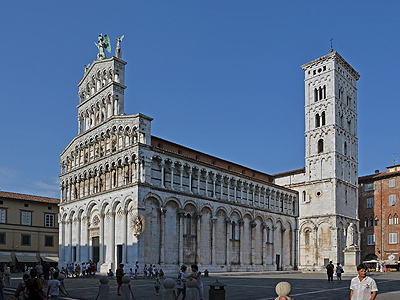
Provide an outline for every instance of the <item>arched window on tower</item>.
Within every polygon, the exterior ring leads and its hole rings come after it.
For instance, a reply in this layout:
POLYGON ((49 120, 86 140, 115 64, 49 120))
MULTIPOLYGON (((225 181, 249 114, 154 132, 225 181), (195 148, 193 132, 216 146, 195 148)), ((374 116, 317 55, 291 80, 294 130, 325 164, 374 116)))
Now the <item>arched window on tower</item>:
POLYGON ((391 213, 388 218, 388 224, 391 225, 393 224, 393 219, 391 213))
POLYGON ((364 221, 364 227, 368 227, 368 218, 366 217, 364 221))
POLYGON ((318 91, 315 87, 314 92, 314 101, 317 102, 318 100, 318 91))
POLYGON ((191 223, 191 216, 189 213, 186 217, 186 235, 191 235, 191 228, 192 230, 191 226, 192 228, 191 223))
POLYGON ((303 202, 306 202, 306 191, 303 191, 302 195, 303 193, 303 199, 302 197, 303 202))
POLYGON ((319 87, 319 100, 323 99, 323 91, 322 87, 319 87))
POLYGON ((374 222, 374 226, 378 226, 379 225, 379 221, 378 217, 375 217, 374 222))
POLYGON ((325 119, 325 112, 322 112, 321 116, 322 122, 322 126, 324 126, 326 124, 325 119))
POLYGON ((345 140, 344 145, 344 155, 347 155, 347 143, 345 140))
POLYGON ((323 139, 320 139, 318 142, 318 153, 322 153, 324 150, 324 143, 323 139))
POLYGON ((326 99, 326 85, 324 85, 323 88, 323 98, 326 99))
POLYGON ((393 218, 393 224, 398 224, 398 216, 396 213, 393 218))
POLYGON ((374 221, 372 216, 369 221, 369 227, 373 227, 374 225, 374 221))
POLYGON ((316 114, 315 119, 315 126, 316 128, 320 127, 320 115, 318 114, 316 114))
POLYGON ((234 222, 232 222, 232 228, 231 226, 232 231, 231 238, 233 240, 235 240, 236 234, 236 223, 234 222))

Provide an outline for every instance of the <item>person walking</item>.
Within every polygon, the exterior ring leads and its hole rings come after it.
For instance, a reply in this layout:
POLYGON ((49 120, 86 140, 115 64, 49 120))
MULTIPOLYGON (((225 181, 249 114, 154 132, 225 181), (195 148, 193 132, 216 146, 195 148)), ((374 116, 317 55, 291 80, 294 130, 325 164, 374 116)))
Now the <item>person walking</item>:
POLYGON ((328 265, 326 267, 328 279, 328 282, 333 281, 334 265, 333 266, 332 261, 330 261, 328 265))
POLYGON ((191 274, 189 275, 189 279, 192 278, 197 280, 197 288, 200 300, 204 300, 203 289, 203 283, 201 277, 201 273, 198 269, 198 267, 196 264, 192 264, 194 265, 191 265, 191 274))
POLYGON ((3 279, 3 275, 0 274, 0 300, 4 300, 5 299, 4 294, 4 290, 5 284, 3 279))
POLYGON ((358 276, 354 277, 351 281, 350 286, 351 291, 350 296, 350 300, 373 300, 376 298, 378 290, 375 280, 368 276, 366 276, 367 268, 364 264, 357 265, 358 276))
POLYGON ((383 274, 386 274, 387 272, 387 267, 385 262, 383 262, 382 265, 383 274))
POLYGON ((27 282, 28 295, 28 299, 31 300, 40 300, 46 297, 42 290, 43 286, 42 281, 37 278, 38 274, 37 269, 32 269, 30 273, 30 277, 27 282))
POLYGON ((337 281, 339 283, 341 283, 341 274, 343 273, 343 269, 340 263, 337 263, 336 271, 337 281))
POLYGON ((48 299, 50 294, 51 300, 58 300, 60 291, 64 296, 68 296, 67 295, 61 288, 61 284, 59 280, 58 281, 59 273, 57 272, 55 272, 53 276, 54 276, 54 279, 50 280, 48 289, 47 293, 47 297, 48 299))
POLYGON ((159 296, 159 292, 161 284, 160 279, 157 277, 154 284, 155 292, 156 290, 156 295, 159 296))
POLYGON ((122 278, 124 275, 125 274, 123 269, 124 265, 125 264, 120 264, 118 269, 116 271, 116 278, 118 286, 117 293, 118 296, 122 295, 121 294, 120 292, 121 286, 123 282, 122 283, 122 278))
POLYGON ((177 294, 175 298, 177 300, 179 297, 181 293, 182 295, 182 300, 184 300, 186 295, 186 281, 185 272, 187 269, 188 268, 184 265, 182 265, 176 281, 177 294))

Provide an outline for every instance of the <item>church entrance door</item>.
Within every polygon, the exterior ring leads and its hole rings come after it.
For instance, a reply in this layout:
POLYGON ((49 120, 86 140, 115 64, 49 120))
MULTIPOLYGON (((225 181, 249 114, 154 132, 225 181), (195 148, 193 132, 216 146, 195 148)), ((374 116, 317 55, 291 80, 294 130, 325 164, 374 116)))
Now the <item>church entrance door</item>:
POLYGON ((100 252, 99 241, 99 237, 93 237, 92 240, 92 255, 93 261, 96 265, 99 261, 100 252))

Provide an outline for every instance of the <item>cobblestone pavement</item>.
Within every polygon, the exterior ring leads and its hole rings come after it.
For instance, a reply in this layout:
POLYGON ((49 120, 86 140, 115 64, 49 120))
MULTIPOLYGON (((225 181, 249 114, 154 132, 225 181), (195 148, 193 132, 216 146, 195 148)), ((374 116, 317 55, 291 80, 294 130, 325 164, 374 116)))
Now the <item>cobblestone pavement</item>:
MULTIPOLYGON (((237 273, 235 274, 211 274, 211 277, 203 278, 205 300, 209 299, 208 294, 209 284, 214 283, 217 278, 220 283, 226 284, 226 300, 271 300, 276 297, 275 288, 276 284, 282 281, 288 281, 292 286, 292 291, 291 296, 297 300, 322 299, 349 299, 349 284, 352 277, 348 276, 343 277, 342 283, 333 282, 327 283, 326 274, 318 273, 308 273, 304 274, 300 273, 271 273, 255 274, 237 273)), ((60 297, 60 299, 77 299, 94 300, 98 292, 99 283, 98 278, 69 278, 65 280, 65 286, 71 298, 60 297)), ((370 274, 377 282, 379 290, 377 300, 396 299, 400 299, 400 272, 393 272, 385 275, 381 274, 370 274)), ((154 280, 138 278, 130 282, 136 300, 151 300, 162 299, 162 296, 156 296, 153 286, 154 280)), ((112 279, 109 284, 110 286, 110 299, 121 299, 117 295, 117 287, 116 280, 112 279)), ((12 279, 12 285, 16 287, 22 276, 13 274, 12 279)))

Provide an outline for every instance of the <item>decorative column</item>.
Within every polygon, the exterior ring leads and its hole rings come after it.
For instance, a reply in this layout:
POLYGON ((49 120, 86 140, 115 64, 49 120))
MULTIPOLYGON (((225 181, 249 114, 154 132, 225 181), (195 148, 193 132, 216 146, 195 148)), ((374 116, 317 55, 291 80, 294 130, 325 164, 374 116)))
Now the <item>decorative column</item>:
POLYGON ((285 252, 284 241, 284 233, 287 229, 284 227, 282 227, 281 230, 281 266, 282 270, 284 270, 285 264, 286 263, 285 260, 285 254, 286 250, 285 252))
POLYGON ((81 259, 80 262, 87 261, 88 261, 89 257, 89 217, 85 216, 83 216, 81 220, 81 226, 82 228, 81 233, 82 237, 81 237, 80 256, 81 259), (82 242, 84 243, 82 246, 82 242))
POLYGON ((315 256, 314 260, 316 265, 320 264, 318 262, 318 250, 317 252, 318 243, 317 239, 318 235, 318 228, 316 225, 314 228, 314 258, 315 256))
POLYGON ((230 179, 231 178, 227 177, 227 201, 231 201, 230 196, 230 179))
POLYGON ((167 210, 165 208, 161 208, 160 213, 161 220, 160 225, 160 263, 161 265, 164 264, 165 256, 165 215, 167 210))
POLYGON ((142 163, 140 159, 138 159, 136 160, 137 174, 136 172, 137 176, 137 181, 139 184, 142 180, 141 175, 142 177, 141 172, 141 167, 142 163))
POLYGON ((201 215, 197 214, 195 215, 197 227, 196 230, 196 252, 195 263, 199 264, 201 261, 200 253, 201 253, 200 249, 201 241, 201 215))
POLYGON ((272 250, 272 259, 274 268, 276 269, 275 248, 275 232, 277 228, 276 226, 272 226, 271 230, 272 250))
POLYGON ((263 222, 262 225, 261 230, 262 228, 262 235, 261 233, 262 239, 262 261, 261 263, 263 266, 264 271, 266 267, 266 249, 267 235, 266 237, 267 231, 267 227, 266 223, 263 222))
POLYGON ((230 263, 230 259, 229 261, 230 255, 230 241, 231 233, 232 225, 231 227, 232 222, 230 218, 227 217, 225 220, 226 226, 226 264, 225 262, 229 272, 230 263))
POLYGON ((255 242, 254 229, 256 227, 257 223, 253 220, 250 224, 251 230, 251 261, 251 265, 254 265, 255 257, 255 253, 254 246, 255 242))
MULTIPOLYGON (((110 230, 109 228, 110 238, 109 245, 108 245, 110 248, 110 259, 111 267, 113 270, 116 266, 115 265, 115 249, 116 245, 115 240, 115 212, 109 212, 110 222, 110 230)), ((125 227, 126 228, 124 225, 123 228, 125 227)))
POLYGON ((180 183, 179 190, 182 191, 183 191, 183 166, 179 166, 178 169, 180 176, 180 183))
POLYGON ((236 201, 237 195, 237 182, 234 178, 233 182, 234 180, 233 184, 234 182, 234 189, 233 202, 238 202, 236 201))
POLYGON ((240 253, 239 260, 240 266, 243 266, 244 264, 243 259, 244 241, 244 221, 245 220, 241 219, 238 221, 239 227, 239 235, 240 233, 239 240, 240 238, 239 249, 240 247, 239 252, 240 253))
POLYGON ((208 179, 209 173, 207 170, 205 173, 205 196, 208 197, 208 179))
POLYGON ((65 248, 66 248, 65 241, 66 230, 65 229, 65 222, 66 221, 62 220, 60 221, 59 222, 59 229, 60 235, 59 240, 60 238, 59 249, 59 258, 60 264, 62 264, 64 265, 66 261, 65 248))
POLYGON ((100 214, 99 217, 100 221, 99 223, 100 229, 99 244, 99 268, 104 262, 104 216, 105 218, 104 214, 100 214))
POLYGON ((189 193, 193 193, 192 188, 192 169, 193 168, 189 167, 188 171, 189 179, 189 183, 188 181, 189 187, 189 193))
POLYGON ((128 221, 127 214, 128 216, 128 212, 127 210, 123 210, 122 213, 123 222, 122 229, 122 237, 123 241, 122 250, 122 264, 124 264, 124 265, 128 263, 127 254, 127 228, 129 225, 127 219, 128 221))
POLYGON ((182 265, 183 261, 183 224, 184 214, 183 210, 181 210, 178 212, 179 222, 179 251, 178 256, 179 254, 178 260, 178 264, 181 265, 182 265))
POLYGON ((220 199, 223 200, 223 185, 224 179, 223 175, 220 174, 220 199))
POLYGON ((211 218, 210 223, 211 221, 212 237, 211 244, 212 252, 211 263, 214 267, 216 264, 216 248, 215 250, 216 244, 216 222, 217 218, 215 216, 211 218))
POLYGON ((80 250, 81 246, 81 219, 80 217, 76 219, 75 218, 75 222, 77 222, 77 238, 76 255, 75 262, 80 263, 82 261, 81 258, 81 254, 80 250))
POLYGON ((197 184, 197 194, 200 195, 200 183, 201 171, 202 170, 198 169, 197 184))
POLYGON ((73 240, 72 238, 73 220, 71 219, 68 220, 69 232, 69 242, 68 257, 69 255, 68 260, 69 261, 67 262, 72 263, 72 248, 73 250, 72 241, 73 240))
POLYGON ((170 166, 171 170, 171 178, 170 187, 172 191, 174 188, 173 183, 174 185, 174 164, 175 163, 171 162, 171 168, 170 166))
POLYGON ((216 175, 214 174, 213 173, 210 177, 211 181, 212 179, 213 186, 212 197, 215 198, 216 198, 216 175))
POLYGON ((161 170, 161 187, 165 188, 165 183, 164 181, 165 177, 164 172, 165 174, 165 165, 162 161, 160 164, 161 170))

